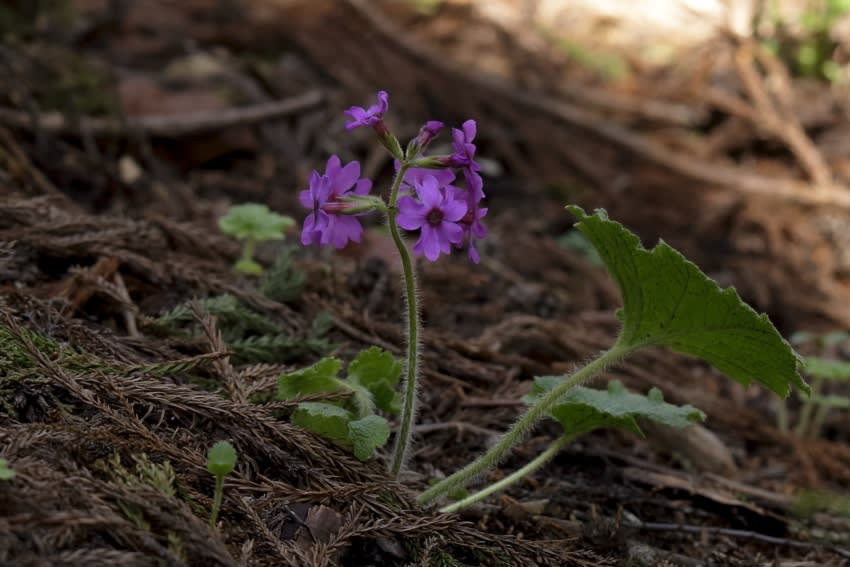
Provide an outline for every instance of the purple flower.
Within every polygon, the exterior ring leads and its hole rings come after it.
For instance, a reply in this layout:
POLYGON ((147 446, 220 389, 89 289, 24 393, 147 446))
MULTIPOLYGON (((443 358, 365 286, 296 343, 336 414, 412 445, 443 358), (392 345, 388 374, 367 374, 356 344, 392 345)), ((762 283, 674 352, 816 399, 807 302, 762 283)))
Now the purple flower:
POLYGON ((341 196, 364 195, 369 193, 372 183, 367 179, 360 179, 360 165, 356 160, 342 167, 340 159, 336 155, 332 155, 327 162, 325 174, 321 175, 316 170, 311 173, 308 188, 299 194, 300 203, 312 211, 305 220, 302 229, 301 240, 303 245, 318 244, 323 245, 330 244, 339 249, 343 248, 349 241, 360 242, 363 229, 356 217, 342 214, 348 204, 340 200, 341 196))
MULTIPOLYGON (((413 143, 417 154, 426 148, 430 143, 439 133, 443 129, 444 125, 441 121, 429 121, 424 125, 423 125, 413 143)), ((407 159, 411 159, 409 155, 407 159)))
POLYGON ((476 122, 470 119, 464 122, 462 126, 462 130, 454 128, 452 132, 453 140, 452 146, 453 152, 450 157, 451 165, 457 167, 476 172, 480 170, 480 165, 474 159, 476 151, 476 146, 472 143, 476 135, 476 122))
POLYGON ((436 261, 441 253, 450 254, 452 244, 460 244, 464 236, 464 229, 459 223, 467 212, 467 206, 462 196, 457 195, 456 188, 448 185, 441 188, 436 177, 432 175, 426 175, 420 180, 415 180, 414 185, 419 201, 409 196, 402 197, 398 202, 399 214, 397 218, 398 225, 407 230, 421 229, 420 237, 413 249, 417 254, 421 254, 431 261, 436 261))
POLYGON ((464 170, 467 194, 468 194, 467 202, 471 208, 477 205, 485 196, 483 189, 483 179, 476 171, 464 170))
POLYGON ((476 264, 480 263, 480 256, 475 246, 475 239, 483 239, 487 234, 487 229, 480 220, 488 213, 488 208, 476 208, 471 209, 464 217, 461 221, 465 235, 468 239, 468 255, 471 261, 476 264))
POLYGON ((453 151, 447 162, 453 167, 459 168, 463 171, 468 195, 468 204, 470 209, 476 206, 484 198, 483 185, 483 180, 479 172, 481 168, 475 160, 476 146, 472 143, 476 135, 476 122, 470 119, 464 122, 461 129, 453 129, 453 151))
MULTIPOLYGON (((403 188, 410 190, 417 184, 421 184, 426 176, 433 176, 437 181, 438 187, 443 187, 451 183, 455 180, 456 176, 452 170, 447 168, 443 169, 435 169, 412 167, 406 171, 403 181, 403 188)), ((400 166, 399 162, 396 162, 396 171, 400 166)))
POLYGON ((384 91, 379 91, 377 95, 378 103, 366 109, 357 106, 353 106, 343 112, 350 116, 352 120, 346 123, 346 129, 351 130, 358 127, 365 126, 374 126, 382 121, 385 114, 388 108, 388 94, 384 91))

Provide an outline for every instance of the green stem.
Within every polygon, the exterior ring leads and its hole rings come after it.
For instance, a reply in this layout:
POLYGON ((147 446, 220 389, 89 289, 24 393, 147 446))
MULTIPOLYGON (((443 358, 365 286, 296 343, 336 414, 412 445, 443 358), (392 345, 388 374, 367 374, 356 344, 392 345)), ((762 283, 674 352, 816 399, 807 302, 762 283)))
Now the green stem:
POLYGON ((466 485, 472 479, 498 463, 551 409, 565 393, 584 382, 638 348, 637 346, 627 347, 623 346, 618 342, 609 350, 604 352, 597 358, 571 375, 562 383, 540 399, 537 403, 530 407, 493 447, 483 455, 462 469, 424 491, 417 499, 418 504, 426 505, 448 492, 466 485))
POLYGON ((215 529, 218 514, 222 503, 223 491, 224 475, 216 475, 216 481, 213 505, 212 507, 210 519, 210 526, 215 529))
POLYGON ((405 298, 407 310, 407 355, 406 376, 403 386, 403 404, 400 416, 400 426, 396 437, 390 469, 392 475, 397 477, 404 462, 409 447, 416 415, 416 378, 419 362, 418 325, 419 325, 415 274, 409 249, 403 240, 396 222, 398 193, 403 178, 409 166, 402 163, 391 186, 387 215, 387 226, 400 256, 405 286, 405 298))
POLYGON ((256 246, 256 241, 252 238, 246 238, 243 245, 242 255, 241 259, 244 261, 249 262, 253 261, 253 256, 255 252, 256 246))
POLYGON ((450 505, 444 507, 439 510, 442 513, 451 513, 456 512, 484 499, 488 496, 504 489, 540 468, 551 460, 567 445, 575 438, 571 436, 565 436, 560 438, 549 446, 544 452, 524 466, 513 473, 500 480, 469 496, 450 505))
POLYGON ((818 376, 813 379, 811 390, 811 394, 809 400, 804 403, 795 430, 795 434, 800 437, 804 437, 809 430, 813 411, 815 405, 811 400, 820 395, 823 385, 823 378, 818 376))
POLYGON ((831 408, 824 404, 819 404, 813 418, 808 432, 807 433, 808 437, 813 438, 817 438, 822 428, 828 414, 831 408))
POLYGON ((777 428, 783 433, 787 433, 789 430, 788 401, 780 398, 776 402, 777 428))

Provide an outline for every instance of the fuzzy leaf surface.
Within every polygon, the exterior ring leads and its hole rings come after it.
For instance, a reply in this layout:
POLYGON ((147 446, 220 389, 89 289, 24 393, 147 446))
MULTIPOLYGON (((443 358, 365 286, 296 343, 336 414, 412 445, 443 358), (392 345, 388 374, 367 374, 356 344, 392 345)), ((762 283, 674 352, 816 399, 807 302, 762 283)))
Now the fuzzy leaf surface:
POLYGON ((279 379, 278 399, 285 401, 309 394, 328 392, 334 392, 348 387, 336 377, 343 363, 337 358, 327 357, 308 367, 289 373, 281 375, 279 379))
POLYGON ((604 210, 597 209, 593 215, 587 215, 579 206, 568 206, 568 210, 580 220, 576 226, 594 245, 623 296, 623 307, 617 313, 623 324, 618 343, 619 347, 630 350, 649 345, 664 345, 675 351, 702 358, 733 379, 745 385, 756 381, 784 398, 793 386, 809 394, 810 390, 799 373, 802 360, 776 330, 765 314, 760 315, 740 299, 734 288, 722 289, 695 265, 666 243, 660 242, 650 250, 644 249, 638 237, 616 222, 609 220, 604 210))
POLYGON ((360 352, 348 367, 348 381, 353 384, 361 386, 369 392, 375 405, 383 411, 392 412, 398 412, 400 408, 400 397, 395 388, 399 381, 402 371, 402 365, 392 354, 374 346, 360 352))
MULTIPOLYGON (((672 427, 681 429, 705 419, 704 413, 690 405, 679 406, 665 402, 660 391, 654 387, 646 396, 631 393, 618 381, 612 381, 606 391, 582 387, 575 387, 562 397, 549 413, 555 419, 562 425, 565 435, 572 437, 603 427, 614 427, 629 430, 642 435, 636 420, 638 418, 648 419, 672 427)), ((541 396, 550 391, 563 381, 563 377, 553 376, 536 377, 531 394, 523 399, 528 403, 533 403, 541 396)))
POLYGON ((207 457, 207 467, 209 472, 217 476, 223 476, 229 474, 234 469, 237 458, 237 454, 235 449, 232 444, 227 441, 218 441, 209 449, 207 457))
POLYGON ((219 219, 218 223, 221 230, 239 240, 250 239, 258 242, 282 239, 286 230, 295 224, 293 219, 271 211, 266 205, 253 203, 247 203, 239 205, 232 206, 224 216, 219 219))
POLYGON ((353 416, 348 410, 332 404, 317 402, 302 402, 290 417, 292 423, 328 439, 336 444, 348 449, 352 448, 349 430, 349 425, 353 416))
POLYGON ((390 429, 387 420, 380 416, 376 415, 370 415, 350 422, 348 423, 349 436, 352 446, 353 453, 359 460, 364 461, 368 460, 374 452, 374 450, 382 446, 388 441, 390 434, 390 429))

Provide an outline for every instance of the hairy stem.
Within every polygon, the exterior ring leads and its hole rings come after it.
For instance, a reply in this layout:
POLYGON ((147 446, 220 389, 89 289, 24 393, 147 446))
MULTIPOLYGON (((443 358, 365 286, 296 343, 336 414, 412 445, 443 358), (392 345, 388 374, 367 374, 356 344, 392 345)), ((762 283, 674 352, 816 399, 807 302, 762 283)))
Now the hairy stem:
POLYGON ((465 508, 495 493, 504 489, 540 468, 554 458, 560 450, 570 443, 575 437, 570 436, 564 436, 555 441, 541 454, 521 468, 497 482, 490 485, 477 492, 450 505, 444 507, 439 510, 442 513, 452 513, 465 508))
POLYGON ((551 409, 566 392, 583 383, 608 366, 615 363, 635 349, 621 346, 618 341, 610 350, 604 352, 597 358, 571 375, 561 384, 552 390, 527 410, 496 444, 483 455, 462 469, 424 491, 417 499, 418 504, 428 504, 450 491, 464 486, 472 479, 497 464, 551 409))
POLYGON ((214 498, 210 518, 210 526, 215 528, 218 514, 222 503, 223 491, 224 475, 216 475, 216 480, 214 498))
POLYGON ((419 360, 418 325, 419 325, 415 274, 410 252, 402 238, 396 222, 398 213, 397 204, 399 187, 409 166, 402 163, 391 186, 387 215, 387 225, 400 257, 405 287, 405 298, 407 310, 407 353, 406 376, 403 385, 403 403, 400 416, 399 427, 396 437, 390 469, 392 475, 397 476, 404 462, 409 447, 416 415, 416 382, 419 360))

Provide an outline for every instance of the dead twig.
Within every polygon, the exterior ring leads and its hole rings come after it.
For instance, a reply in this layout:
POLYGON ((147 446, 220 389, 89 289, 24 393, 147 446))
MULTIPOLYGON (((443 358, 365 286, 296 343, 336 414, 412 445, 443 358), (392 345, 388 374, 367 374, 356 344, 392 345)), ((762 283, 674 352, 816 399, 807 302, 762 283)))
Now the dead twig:
MULTIPOLYGON (((247 403, 248 395, 244 382, 240 379, 230 362, 229 356, 223 356, 213 360, 213 365, 217 373, 222 379, 230 399, 236 403, 243 404, 247 403)), ((217 319, 209 313, 201 302, 193 301, 190 306, 193 315, 200 325, 210 345, 212 352, 227 352, 227 347, 217 326, 217 319)))
POLYGON ((769 544, 786 546, 800 549, 829 551, 841 557, 850 559, 850 550, 845 549, 834 545, 800 541, 782 537, 771 536, 753 531, 736 529, 673 523, 641 522, 636 527, 641 530, 652 531, 669 531, 696 534, 705 534, 742 539, 749 539, 769 544))
POLYGON ((105 118, 87 117, 74 122, 62 114, 53 112, 40 115, 37 124, 33 124, 30 114, 9 108, 0 108, 0 123, 19 129, 29 130, 38 128, 49 133, 67 135, 75 135, 83 132, 91 136, 118 136, 130 131, 158 137, 179 137, 226 129, 238 126, 248 126, 278 119, 315 107, 325 99, 323 93, 318 90, 311 90, 301 95, 278 101, 233 108, 221 111, 202 112, 179 115, 147 116, 128 120, 123 124, 119 121, 105 118))
POLYGON ((795 156, 812 181, 819 185, 828 185, 834 180, 830 169, 814 144, 807 135, 793 108, 792 85, 782 65, 760 47, 747 40, 734 53, 735 68, 751 103, 714 88, 705 89, 703 99, 726 112, 744 119, 753 125, 781 140, 795 156), (763 78, 756 68, 756 63, 761 64, 769 75, 763 78))

